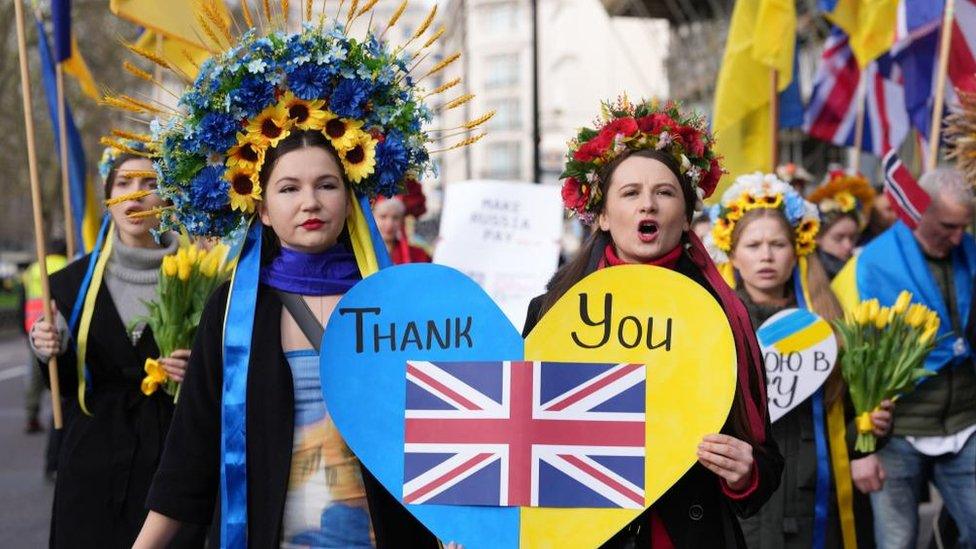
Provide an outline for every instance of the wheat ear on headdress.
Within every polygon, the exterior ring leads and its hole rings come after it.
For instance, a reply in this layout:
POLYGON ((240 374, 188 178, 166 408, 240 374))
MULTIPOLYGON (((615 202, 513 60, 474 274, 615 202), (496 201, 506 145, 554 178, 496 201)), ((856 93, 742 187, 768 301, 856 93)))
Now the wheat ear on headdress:
POLYGON ((398 7, 393 13, 386 26, 379 36, 379 38, 381 41, 389 29, 393 27, 398 22, 405 10, 408 4, 408 0, 402 0, 398 7))
POLYGON ((475 136, 469 137, 455 144, 443 149, 434 150, 430 151, 431 154, 442 153, 472 145, 472 144, 476 143, 486 136, 486 133, 482 133, 475 136))

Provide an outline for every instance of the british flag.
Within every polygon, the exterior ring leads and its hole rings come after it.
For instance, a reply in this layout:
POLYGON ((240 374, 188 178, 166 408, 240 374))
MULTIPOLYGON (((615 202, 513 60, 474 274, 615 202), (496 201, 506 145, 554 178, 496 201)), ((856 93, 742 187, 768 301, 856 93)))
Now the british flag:
POLYGON ((899 66, 893 62, 891 56, 886 54, 870 64, 862 73, 850 48, 848 36, 835 26, 825 43, 812 94, 805 112, 804 129, 812 136, 842 146, 851 146, 855 145, 858 87, 864 85, 864 128, 862 136, 862 150, 881 156, 900 144, 908 132, 909 124, 899 66), (862 77, 866 80, 861 84, 862 77))
POLYGON ((645 451, 645 366, 637 364, 603 364, 514 361, 470 362, 434 362, 412 361, 407 363, 403 498, 406 503, 506 506, 643 508, 645 451))

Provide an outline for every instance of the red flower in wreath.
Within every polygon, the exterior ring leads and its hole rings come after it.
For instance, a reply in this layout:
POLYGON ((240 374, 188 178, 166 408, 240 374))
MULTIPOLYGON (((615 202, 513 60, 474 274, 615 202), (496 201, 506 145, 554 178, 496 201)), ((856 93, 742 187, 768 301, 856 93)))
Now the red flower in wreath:
POLYGON ((663 112, 659 112, 637 119, 637 123, 640 130, 645 133, 652 134, 657 134, 666 127, 673 129, 678 125, 670 116, 663 112))
POLYGON ((607 134, 611 139, 618 134, 621 134, 627 137, 634 135, 639 129, 637 122, 633 117, 623 117, 612 121, 601 130, 601 134, 607 134))
POLYGON ((682 126, 677 128, 677 132, 680 137, 687 152, 694 156, 699 157, 704 156, 705 145, 701 138, 701 132, 692 126, 682 126))
POLYGON ((562 189, 562 196, 564 204, 566 208, 578 211, 584 210, 589 198, 589 186, 583 187, 574 177, 570 177, 565 180, 562 189))
POLYGON ((710 165, 709 170, 702 178, 698 186, 702 189, 705 198, 709 197, 714 191, 717 186, 720 179, 723 174, 723 170, 719 163, 719 158, 712 158, 710 165))
POLYGON ((574 159, 581 162, 591 162, 603 156, 611 145, 613 141, 613 136, 604 134, 602 131, 597 136, 583 144, 574 154, 574 159))

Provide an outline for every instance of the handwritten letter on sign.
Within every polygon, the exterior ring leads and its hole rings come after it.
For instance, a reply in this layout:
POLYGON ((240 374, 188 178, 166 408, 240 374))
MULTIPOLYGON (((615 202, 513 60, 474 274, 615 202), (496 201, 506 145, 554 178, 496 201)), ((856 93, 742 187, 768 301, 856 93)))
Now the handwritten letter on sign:
POLYGON ((759 328, 757 335, 763 355, 767 378, 767 396, 771 423, 775 422, 804 401, 823 385, 835 364, 837 356, 837 342, 829 324, 824 319, 805 309, 787 309, 772 316, 759 328))

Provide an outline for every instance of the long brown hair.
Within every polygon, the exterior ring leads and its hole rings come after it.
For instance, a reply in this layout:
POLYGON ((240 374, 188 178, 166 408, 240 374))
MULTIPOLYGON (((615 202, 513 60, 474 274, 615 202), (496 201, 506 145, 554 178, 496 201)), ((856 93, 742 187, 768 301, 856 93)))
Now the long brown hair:
MULTIPOLYGON (((595 271, 606 246, 612 242, 609 232, 604 231, 594 224, 591 233, 584 241, 576 255, 554 274, 547 287, 547 292, 542 301, 540 314, 544 314, 574 285, 587 275, 595 271)), ((694 214, 697 195, 689 179, 681 174, 679 165, 672 155, 665 152, 651 149, 624 152, 603 167, 598 174, 599 188, 603 200, 601 210, 606 207, 606 198, 613 174, 623 161, 631 157, 649 158, 663 163, 677 178, 685 200, 685 211, 687 222, 691 221, 694 214)))
MULTIPOLYGON (((823 266, 817 254, 811 253, 806 256, 807 267, 805 285, 809 293, 810 300, 809 308, 827 321, 831 322, 843 317, 843 311, 839 302, 831 289, 829 279, 823 266)), ((774 219, 780 224, 794 249, 796 241, 795 233, 781 210, 770 208, 758 208, 749 211, 736 223, 731 236, 731 249, 733 254, 746 227, 757 219, 774 219)), ((843 395, 845 389, 838 368, 834 368, 826 383, 826 400, 829 405, 843 395)), ((791 287, 789 280, 786 287, 791 287)))

